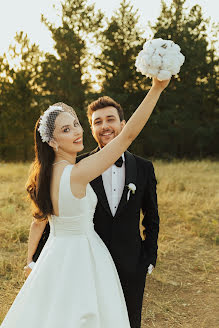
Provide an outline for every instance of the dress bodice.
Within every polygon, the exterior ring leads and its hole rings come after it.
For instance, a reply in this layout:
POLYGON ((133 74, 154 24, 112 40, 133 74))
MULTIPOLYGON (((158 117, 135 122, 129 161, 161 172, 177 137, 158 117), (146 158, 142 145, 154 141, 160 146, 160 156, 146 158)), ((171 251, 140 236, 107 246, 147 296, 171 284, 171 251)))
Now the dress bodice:
POLYGON ((58 204, 59 210, 59 216, 52 215, 50 221, 51 234, 55 236, 69 235, 76 234, 85 234, 93 230, 93 218, 97 202, 97 196, 88 182, 86 189, 86 195, 82 198, 78 198, 73 195, 71 190, 70 179, 71 172, 73 165, 67 165, 64 169, 60 179, 59 194, 59 200, 58 204))

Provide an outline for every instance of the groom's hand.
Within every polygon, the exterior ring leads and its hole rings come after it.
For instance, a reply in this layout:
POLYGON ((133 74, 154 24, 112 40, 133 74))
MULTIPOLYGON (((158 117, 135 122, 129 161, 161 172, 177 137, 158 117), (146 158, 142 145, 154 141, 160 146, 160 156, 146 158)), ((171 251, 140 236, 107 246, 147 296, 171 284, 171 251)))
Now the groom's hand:
POLYGON ((24 274, 26 278, 28 277, 32 270, 27 264, 24 268, 24 274))
POLYGON ((27 260, 27 264, 24 268, 24 272, 26 279, 28 277, 32 270, 35 264, 36 263, 32 261, 32 259, 28 261, 27 260))
POLYGON ((147 271, 149 275, 151 274, 154 268, 154 267, 151 263, 148 268, 148 271, 147 271))

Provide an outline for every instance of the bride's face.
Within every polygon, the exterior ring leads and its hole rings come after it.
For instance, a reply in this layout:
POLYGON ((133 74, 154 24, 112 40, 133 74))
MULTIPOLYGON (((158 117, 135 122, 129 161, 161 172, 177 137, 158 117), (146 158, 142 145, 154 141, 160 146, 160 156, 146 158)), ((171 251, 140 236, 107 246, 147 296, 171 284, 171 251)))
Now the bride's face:
POLYGON ((76 153, 82 151, 84 147, 83 144, 83 130, 77 117, 78 116, 74 116, 67 112, 63 112, 58 115, 55 121, 55 127, 53 135, 53 139, 55 143, 54 147, 55 146, 58 146, 58 151, 61 152, 65 152, 71 154, 76 153))

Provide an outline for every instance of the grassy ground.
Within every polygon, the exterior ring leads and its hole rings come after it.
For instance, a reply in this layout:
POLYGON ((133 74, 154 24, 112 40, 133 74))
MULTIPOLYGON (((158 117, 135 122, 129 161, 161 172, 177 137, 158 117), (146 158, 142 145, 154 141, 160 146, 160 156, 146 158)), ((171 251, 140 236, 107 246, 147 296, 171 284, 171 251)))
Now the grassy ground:
MULTIPOLYGON (((159 239, 159 255, 156 269, 150 277, 148 275, 144 297, 142 319, 142 328, 151 327, 168 328, 173 327, 193 328, 218 327, 217 314, 218 295, 217 291, 218 279, 218 247, 219 187, 219 163, 207 161, 177 162, 166 163, 161 161, 154 161, 155 170, 158 182, 158 193, 159 209, 161 221, 159 239)), ((29 164, 0 164, 0 323, 4 317, 24 281, 23 270, 26 256, 28 232, 31 219, 29 205, 26 201, 26 196, 24 188, 28 172, 29 164)))

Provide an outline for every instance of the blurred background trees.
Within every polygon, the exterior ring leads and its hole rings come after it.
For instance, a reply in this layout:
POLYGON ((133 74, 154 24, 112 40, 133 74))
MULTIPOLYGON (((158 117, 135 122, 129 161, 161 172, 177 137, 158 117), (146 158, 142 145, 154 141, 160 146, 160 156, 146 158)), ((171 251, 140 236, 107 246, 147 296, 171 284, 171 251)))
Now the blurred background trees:
POLYGON ((219 137, 219 119, 216 94, 218 59, 215 58, 215 52, 214 44, 209 45, 207 30, 210 21, 203 19, 202 14, 201 7, 198 5, 193 6, 189 12, 186 7, 186 0, 173 0, 170 7, 167 7, 164 0, 162 0, 162 8, 161 13, 152 29, 154 33, 154 38, 170 39, 179 44, 186 59, 178 77, 172 80, 171 84, 165 91, 165 96, 160 99, 155 115, 152 115, 150 127, 144 130, 146 143, 145 146, 145 151, 151 154, 168 154, 171 152, 173 156, 180 157, 186 157, 214 155, 216 148, 216 141, 219 137))
MULTIPOLYGON (((135 59, 145 40, 143 31, 139 26, 139 16, 127 0, 122 0, 119 9, 108 19, 85 0, 64 0, 60 14, 61 22, 59 27, 42 15, 42 22, 47 26, 55 43, 54 48, 56 54, 42 53, 37 45, 30 42, 27 35, 22 32, 16 34, 14 44, 10 46, 9 52, 0 57, 0 160, 31 160, 33 155, 33 131, 35 123, 41 112, 54 102, 62 101, 74 107, 85 130, 85 151, 96 145, 89 131, 86 115, 87 104, 101 95, 111 96, 122 105, 127 120, 146 94, 151 82, 135 70, 135 59), (95 88, 97 79, 99 88, 95 88)), ((142 156, 165 158, 199 158, 218 155, 219 121, 218 96, 216 92, 218 85, 218 58, 215 42, 218 30, 214 24, 209 32, 209 20, 203 18, 200 6, 195 5, 189 11, 186 7, 186 0, 172 0, 170 7, 162 0, 161 12, 155 24, 151 26, 155 38, 171 39, 180 46, 186 58, 179 75, 173 79, 161 98, 148 124, 130 148, 130 150, 142 156)))
POLYGON ((15 39, 15 44, 9 48, 8 56, 4 55, 4 57, 0 59, 1 70, 0 81, 0 139, 0 160, 28 160, 32 159, 33 140, 33 132, 35 123, 40 114, 39 101, 40 96, 36 80, 41 71, 40 59, 43 55, 40 51, 38 46, 34 44, 31 44, 27 36, 22 32, 16 34, 15 39), (9 62, 12 59, 14 63, 13 68, 10 67, 9 62))

